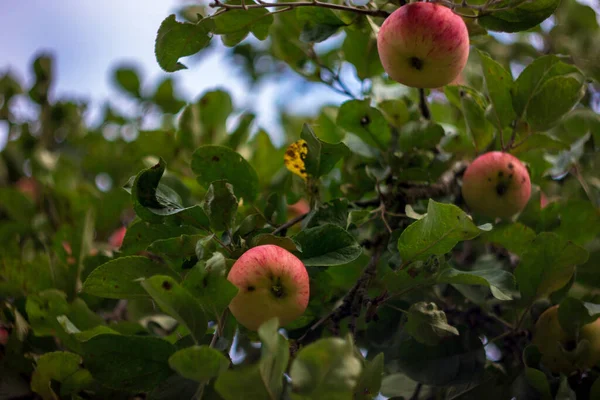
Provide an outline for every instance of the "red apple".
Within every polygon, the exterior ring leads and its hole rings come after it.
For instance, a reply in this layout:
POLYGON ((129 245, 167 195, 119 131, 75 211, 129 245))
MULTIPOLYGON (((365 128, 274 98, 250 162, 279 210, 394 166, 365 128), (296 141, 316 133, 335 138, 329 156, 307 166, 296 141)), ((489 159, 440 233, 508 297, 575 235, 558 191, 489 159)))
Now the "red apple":
POLYGON ((287 325, 303 314, 309 302, 309 279, 307 271, 302 262, 290 252, 276 245, 263 245, 252 248, 244 253, 233 265, 228 275, 228 279, 239 289, 238 294, 234 297, 229 306, 230 311, 240 324, 251 330, 257 331, 261 324, 277 316, 281 326, 287 325))
POLYGON ((8 331, 4 328, 1 328, 0 326, 0 345, 4 346, 8 343, 9 339, 9 335, 8 331))
POLYGON ((310 207, 306 199, 302 198, 300 200, 293 204, 287 206, 288 214, 289 217, 291 218, 308 213, 310 211, 310 207))
POLYGON ((16 189, 22 193, 33 201, 35 202, 39 199, 40 193, 40 187, 38 182, 34 178, 28 177, 22 177, 15 183, 16 189))
POLYGON ((121 246, 126 233, 126 227, 120 227, 112 233, 108 240, 109 244, 116 249, 119 249, 121 246))
POLYGON ((487 153, 474 160, 466 170, 463 178, 462 193, 465 202, 474 213, 483 215, 492 218, 508 218, 523 210, 529 199, 531 192, 530 178, 526 167, 515 157, 510 154, 496 151, 487 153))
POLYGON ((453 13, 449 8, 433 3, 417 2, 400 7, 386 19, 380 29, 377 40, 379 54, 383 67, 391 79, 408 86, 419 88, 437 88, 447 85, 457 78, 465 66, 469 55, 469 39, 467 27, 461 17, 453 13))

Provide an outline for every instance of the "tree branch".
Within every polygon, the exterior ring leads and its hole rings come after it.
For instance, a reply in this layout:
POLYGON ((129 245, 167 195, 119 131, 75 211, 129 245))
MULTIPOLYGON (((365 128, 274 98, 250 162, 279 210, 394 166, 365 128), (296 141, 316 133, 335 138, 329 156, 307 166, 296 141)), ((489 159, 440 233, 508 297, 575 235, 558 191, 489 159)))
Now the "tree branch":
POLYGON ((377 17, 386 18, 390 14, 386 11, 377 9, 371 10, 338 4, 322 2, 317 0, 313 1, 281 3, 270 3, 261 1, 257 4, 231 4, 223 3, 219 0, 215 0, 214 2, 209 4, 210 7, 215 8, 220 8, 225 10, 240 9, 267 8, 274 7, 272 8, 284 7, 290 9, 301 7, 319 7, 351 12, 377 17))
POLYGON ((297 216, 283 224, 277 228, 272 232, 272 235, 276 235, 286 230, 304 219, 308 216, 308 212, 297 216))

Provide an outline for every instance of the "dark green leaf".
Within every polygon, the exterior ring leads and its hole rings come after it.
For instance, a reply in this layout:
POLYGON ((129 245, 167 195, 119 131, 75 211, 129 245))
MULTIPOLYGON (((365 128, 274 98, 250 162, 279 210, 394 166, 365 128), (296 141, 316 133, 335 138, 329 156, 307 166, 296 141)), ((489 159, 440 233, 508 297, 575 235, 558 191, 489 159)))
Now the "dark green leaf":
POLYGON ((170 367, 183 377, 194 380, 201 383, 205 382, 215 377, 228 368, 229 364, 229 360, 219 351, 204 345, 189 347, 176 352, 168 359, 170 367))
POLYGON ((497 126, 501 128, 509 126, 516 116, 515 112, 512 105, 511 89, 513 84, 513 79, 510 73, 502 65, 491 58, 485 53, 478 51, 479 56, 481 60, 483 73, 485 80, 486 88, 492 105, 494 110, 494 120, 497 126))
POLYGON ((337 120, 337 124, 347 131, 356 135, 367 144, 378 148, 382 150, 387 150, 391 137, 390 127, 380 111, 374 108, 370 107, 368 100, 361 101, 359 100, 351 100, 342 104, 339 110, 337 120))
POLYGON ((114 80, 117 85, 123 90, 127 93, 132 95, 135 97, 140 97, 141 95, 140 87, 141 85, 140 79, 137 71, 133 68, 123 66, 118 68, 114 72, 114 80))
POLYGON ((198 302, 189 292, 170 276, 166 276, 156 275, 141 282, 142 286, 159 306, 164 311, 186 327, 198 344, 206 333, 207 327, 207 320, 203 310, 198 302))
POLYGON ((223 231, 231 229, 234 223, 238 206, 238 201, 235 195, 233 186, 225 180, 218 180, 212 182, 208 188, 204 199, 203 208, 210 221, 212 228, 216 231, 223 231))
POLYGON ((88 294, 101 297, 119 299, 143 297, 147 297, 147 294, 140 284, 140 280, 144 278, 149 278, 155 275, 168 275, 177 278, 177 274, 168 267, 141 256, 131 256, 127 257, 122 257, 108 262, 93 270, 83 284, 83 291, 88 294))
POLYGON ((361 361, 356 357, 351 338, 344 339, 338 338, 329 338, 319 340, 305 347, 298 353, 291 366, 290 372, 293 390, 293 399, 311 398, 316 400, 335 399, 344 399, 351 398, 351 395, 359 381, 362 368, 361 361))
POLYGON ((236 196, 241 197, 250 202, 256 198, 258 187, 258 178, 256 172, 242 156, 226 147, 211 145, 206 145, 197 149, 192 156, 191 168, 197 176, 198 182, 207 189, 212 182, 219 180, 227 180, 233 187, 236 196))
POLYGON ((299 39, 305 42, 322 42, 337 32, 340 27, 345 26, 345 23, 338 18, 332 10, 324 8, 312 7, 300 7, 296 9, 296 16, 298 20, 304 23, 303 29, 299 39))
POLYGON ((362 252, 362 248, 351 234, 339 226, 331 224, 326 224, 304 230, 292 238, 301 247, 302 252, 299 256, 306 266, 331 266, 345 264, 359 257, 362 252))
POLYGON ((481 238, 486 242, 497 244, 503 247, 509 251, 518 255, 522 255, 529 247, 531 241, 535 239, 536 234, 532 229, 527 226, 520 223, 506 223, 508 224, 495 225, 493 229, 490 231, 482 233, 481 238))
POLYGON ((354 391, 354 400, 370 400, 379 394, 381 388, 384 371, 384 357, 383 353, 380 353, 370 361, 365 361, 359 381, 354 391))
POLYGON ((500 300, 511 300, 515 287, 515 277, 510 273, 501 269, 484 269, 468 271, 462 271, 450 268, 443 271, 437 278, 438 282, 443 283, 470 285, 482 285, 490 288, 493 295, 500 300))
POLYGON ((321 141, 307 124, 304 124, 302 129, 301 138, 307 142, 308 148, 308 153, 305 161, 306 172, 313 177, 318 178, 330 172, 338 161, 349 155, 350 151, 346 145, 342 143, 332 144, 321 141))
POLYGON ((130 391, 149 391, 155 388, 161 381, 166 379, 170 376, 171 372, 168 362, 169 357, 175 352, 175 347, 163 339, 152 337, 130 336, 107 334, 100 334, 82 343, 84 364, 92 374, 95 380, 111 388, 130 391))
POLYGON ((563 287, 571 278, 575 270, 576 265, 585 263, 588 257, 586 250, 562 238, 555 233, 543 232, 532 241, 528 251, 524 253, 518 266, 515 271, 515 275, 519 289, 524 299, 531 301, 538 297, 545 296, 563 287))
POLYGON ((464 212, 453 204, 444 204, 429 200, 427 215, 423 218, 409 225, 402 233, 398 241, 398 248, 403 262, 423 260, 432 255, 442 255, 448 253, 458 242, 471 239, 478 236, 481 232, 464 212))
POLYGON ((360 80, 368 79, 383 73, 383 67, 380 60, 376 40, 369 32, 365 32, 358 30, 354 30, 346 29, 346 37, 342 46, 342 50, 346 61, 354 65, 358 76, 360 80))
MULTIPOLYGON (((146 250, 149 245, 158 240, 178 237, 183 234, 189 235, 198 234, 198 229, 188 226, 175 226, 159 224, 152 224, 139 220, 128 227, 120 251, 126 255, 131 255, 141 251, 146 250)), ((189 209, 198 208, 202 215, 206 218, 202 209, 196 206, 189 209)), ((185 211, 181 216, 188 214, 185 211)), ((208 219, 205 225, 208 226, 208 219)))
POLYGON ((215 29, 213 20, 208 18, 202 20, 195 24, 177 22, 175 14, 172 14, 163 21, 158 31, 155 43, 155 54, 159 65, 167 72, 173 72, 187 68, 179 62, 179 58, 192 55, 198 52, 208 45, 212 36, 211 31, 215 29))
POLYGON ((37 366, 32 376, 31 385, 32 390, 37 393, 45 400, 53 400, 58 398, 57 394, 52 390, 51 382, 56 381, 61 383, 59 396, 65 397, 78 392, 83 389, 92 384, 93 379, 89 371, 81 368, 81 357, 76 354, 56 351, 44 354, 37 361, 37 366))
POLYGON ((412 151, 415 149, 434 149, 444 135, 444 130, 441 126, 430 121, 412 121, 403 125, 400 131, 398 142, 399 150, 406 152, 412 151))
MULTIPOLYGON (((512 32, 524 31, 534 27, 539 24, 552 15, 560 3, 560 0, 537 0, 535 1, 523 1, 516 7, 511 7, 509 10, 495 11, 478 18, 479 24, 484 28, 495 31, 512 32)), ((497 3, 497 8, 504 8, 511 4, 511 0, 507 0, 497 3)))
POLYGON ((227 280, 227 272, 224 257, 219 253, 215 253, 214 259, 207 262, 200 262, 187 274, 182 286, 194 295, 207 314, 211 315, 216 320, 220 320, 222 314, 238 291, 237 287, 227 280))
POLYGON ((404 330, 420 343, 433 346, 439 344, 442 339, 454 335, 459 335, 458 329, 448 324, 444 311, 438 309, 435 303, 418 302, 414 304, 409 308, 407 316, 407 321, 404 326, 404 330))

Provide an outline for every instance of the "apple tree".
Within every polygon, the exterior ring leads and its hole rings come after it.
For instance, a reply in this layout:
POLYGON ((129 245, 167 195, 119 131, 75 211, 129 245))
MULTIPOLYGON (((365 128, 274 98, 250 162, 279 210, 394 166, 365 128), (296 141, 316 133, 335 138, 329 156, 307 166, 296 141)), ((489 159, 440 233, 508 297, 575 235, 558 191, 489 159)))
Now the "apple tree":
POLYGON ((600 23, 598 8, 573 0, 439 0, 406 4, 404 0, 294 0, 288 1, 218 0, 185 7, 158 26, 155 47, 157 64, 171 74, 155 85, 129 66, 118 67, 111 73, 116 87, 134 109, 129 114, 107 104, 98 123, 90 124, 85 117, 88 103, 54 96, 54 57, 41 53, 31 66, 32 85, 25 85, 8 71, 0 76, 0 122, 9 132, 9 140, 0 153, 0 399, 250 399, 356 399, 600 399, 600 23), (280 136, 257 124, 255 112, 237 106, 228 92, 220 89, 199 93, 196 101, 185 101, 176 90, 177 71, 221 45, 252 88, 265 79, 328 88, 345 97, 308 115, 277 109, 280 136))

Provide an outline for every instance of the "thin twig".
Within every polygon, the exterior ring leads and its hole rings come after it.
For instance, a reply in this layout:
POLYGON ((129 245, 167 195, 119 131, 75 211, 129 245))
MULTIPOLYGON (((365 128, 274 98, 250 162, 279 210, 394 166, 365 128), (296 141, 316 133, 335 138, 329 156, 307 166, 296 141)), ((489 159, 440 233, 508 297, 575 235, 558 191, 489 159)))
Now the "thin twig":
POLYGON ((277 228, 272 232, 272 235, 276 235, 282 232, 296 224, 304 219, 308 216, 308 212, 297 216, 283 224, 277 228))
POLYGON ((299 7, 319 7, 332 9, 351 12, 378 17, 386 18, 390 14, 386 11, 377 9, 375 10, 371 10, 360 8, 331 3, 327 3, 320 1, 309 1, 284 3, 277 3, 259 2, 259 4, 231 4, 223 3, 219 0, 215 0, 214 2, 209 4, 210 7, 215 8, 219 8, 227 10, 238 9, 268 8, 272 7, 274 8, 283 7, 291 9, 299 7))

